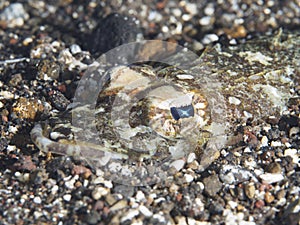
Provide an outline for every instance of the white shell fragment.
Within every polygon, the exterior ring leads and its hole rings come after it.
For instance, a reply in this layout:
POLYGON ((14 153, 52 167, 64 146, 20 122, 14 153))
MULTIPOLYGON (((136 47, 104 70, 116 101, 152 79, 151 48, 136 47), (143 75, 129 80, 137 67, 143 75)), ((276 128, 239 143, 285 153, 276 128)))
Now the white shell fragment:
POLYGON ((253 52, 248 51, 244 52, 240 52, 240 56, 245 57, 246 60, 250 62, 248 63, 253 63, 253 61, 259 62, 260 63, 264 65, 269 65, 273 59, 270 57, 264 55, 260 52, 253 52))
POLYGON ((228 98, 230 104, 239 105, 241 102, 238 98, 230 96, 229 99, 228 98))
POLYGON ((194 76, 193 75, 185 74, 179 74, 175 76, 177 77, 177 78, 181 80, 190 80, 194 79, 194 76))

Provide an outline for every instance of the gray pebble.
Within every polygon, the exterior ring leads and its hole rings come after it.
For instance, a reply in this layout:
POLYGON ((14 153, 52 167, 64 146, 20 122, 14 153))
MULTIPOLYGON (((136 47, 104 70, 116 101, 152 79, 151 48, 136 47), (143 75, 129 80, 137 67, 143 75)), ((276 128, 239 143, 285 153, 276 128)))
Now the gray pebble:
POLYGON ((100 216, 98 212, 94 211, 90 212, 86 217, 86 222, 89 224, 97 224, 100 219, 100 216))
POLYGON ((205 187, 204 192, 209 195, 211 196, 215 196, 220 190, 222 188, 222 184, 219 179, 217 175, 214 175, 207 177, 203 179, 203 182, 205 187))
POLYGON ((114 192, 117 193, 118 193, 124 196, 128 197, 132 197, 134 193, 134 187, 130 186, 122 185, 118 185, 114 187, 114 192))

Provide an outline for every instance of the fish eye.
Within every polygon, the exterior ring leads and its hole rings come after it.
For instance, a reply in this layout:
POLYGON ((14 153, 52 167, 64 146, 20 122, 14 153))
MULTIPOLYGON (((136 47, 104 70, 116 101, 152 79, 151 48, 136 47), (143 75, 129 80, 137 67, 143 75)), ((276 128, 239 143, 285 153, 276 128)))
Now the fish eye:
POLYGON ((194 108, 192 104, 191 104, 187 106, 177 107, 171 107, 170 109, 172 117, 176 120, 180 120, 178 119, 183 118, 193 117, 194 115, 194 108))

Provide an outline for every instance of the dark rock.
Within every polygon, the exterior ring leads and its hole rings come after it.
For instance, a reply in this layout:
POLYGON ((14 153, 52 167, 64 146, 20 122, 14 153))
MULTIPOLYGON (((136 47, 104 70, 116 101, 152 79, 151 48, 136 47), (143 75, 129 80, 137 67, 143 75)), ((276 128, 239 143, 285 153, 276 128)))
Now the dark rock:
POLYGON ((37 185, 41 185, 44 181, 48 179, 48 175, 44 169, 41 169, 33 171, 30 175, 30 180, 32 184, 37 185))
POLYGON ((294 165, 292 161, 294 160, 289 156, 286 157, 282 158, 281 164, 281 168, 282 167, 288 172, 293 170, 294 169, 294 165))
POLYGON ((118 46, 131 42, 137 41, 138 36, 141 32, 137 24, 137 20, 131 17, 122 15, 120 14, 114 13, 107 16, 107 17, 100 21, 98 25, 90 36, 90 40, 87 47, 94 54, 99 55, 108 51, 118 46))
POLYGON ((10 79, 9 84, 16 87, 17 86, 21 83, 22 79, 23 79, 21 74, 20 73, 16 73, 18 74, 15 74, 11 76, 11 81, 10 79))
POLYGON ((88 224, 97 224, 100 219, 100 214, 98 212, 94 211, 93 211, 86 216, 86 220, 88 224))
POLYGON ((289 204, 285 210, 283 216, 283 224, 288 224, 295 225, 299 224, 300 219, 300 215, 298 211, 299 210, 295 210, 300 204, 300 200, 298 199, 289 204))
POLYGON ((47 98, 51 101, 52 105, 57 109, 61 111, 64 111, 70 103, 70 101, 66 98, 64 94, 57 90, 49 90, 47 94, 47 98))
POLYGON ((211 202, 209 206, 209 210, 210 214, 215 215, 219 215, 217 214, 221 215, 224 210, 224 203, 222 199, 217 199, 219 200, 213 201, 211 202))
POLYGON ((290 131, 288 130, 292 127, 296 127, 299 126, 299 118, 295 116, 282 116, 279 122, 279 129, 283 131, 290 131))
POLYGON ((266 169, 265 170, 266 172, 273 173, 281 173, 282 169, 280 164, 278 162, 274 162, 272 163, 267 165, 266 169))
POLYGON ((210 196, 214 196, 219 192, 222 187, 222 184, 219 179, 217 175, 213 175, 203 179, 203 182, 205 187, 204 192, 210 196))

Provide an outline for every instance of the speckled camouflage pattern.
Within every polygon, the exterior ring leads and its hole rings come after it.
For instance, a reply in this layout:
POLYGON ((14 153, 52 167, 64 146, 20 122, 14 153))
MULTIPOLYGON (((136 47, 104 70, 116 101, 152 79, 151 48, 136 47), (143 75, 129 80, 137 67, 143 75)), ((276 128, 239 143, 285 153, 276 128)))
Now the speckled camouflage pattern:
MULTIPOLYGON (((41 125, 36 125, 31 134, 32 140, 41 150, 46 152, 50 151, 61 154, 78 155, 102 161, 101 165, 105 165, 111 158, 131 158, 140 159, 152 157, 158 161, 176 155, 180 158, 190 152, 195 151, 201 160, 201 165, 206 168, 215 158, 215 153, 227 144, 228 138, 232 136, 237 127, 249 123, 254 125, 272 116, 279 117, 286 109, 288 100, 296 94, 293 88, 299 83, 300 67, 300 35, 283 34, 280 30, 276 36, 254 39, 241 44, 225 47, 218 44, 212 47, 208 47, 190 69, 186 71, 139 65, 133 66, 129 69, 139 76, 147 76, 146 80, 140 89, 130 88, 125 93, 130 96, 134 91, 145 91, 149 86, 153 87, 153 83, 159 77, 159 81, 155 87, 170 85, 171 89, 176 86, 185 96, 191 93, 200 98, 206 104, 201 113, 206 122, 199 126, 191 126, 191 121, 187 122, 188 126, 183 123, 179 126, 181 130, 185 130, 184 141, 182 142, 177 139, 165 137, 169 135, 158 131, 160 126, 150 127, 151 122, 157 115, 171 118, 171 113, 161 109, 153 99, 143 99, 134 106, 129 124, 125 120, 120 123, 127 123, 124 136, 114 130, 112 124, 111 111, 113 102, 119 92, 119 87, 109 84, 99 96, 97 116, 91 115, 91 121, 97 123, 97 135, 83 130, 77 130, 64 120, 62 124, 58 125, 59 118, 55 119, 55 126, 51 132, 64 128, 69 130, 67 135, 58 135, 55 141, 51 141, 43 135, 41 125), (102 144, 101 146, 86 142, 74 142, 72 132, 77 132, 77 136, 83 135, 85 140, 98 139, 102 144), (184 154, 170 153, 171 149, 183 152, 184 154), (69 139, 69 141, 62 141, 56 142, 60 139, 69 139)), ((86 106, 87 113, 88 117, 88 106, 86 106)))

